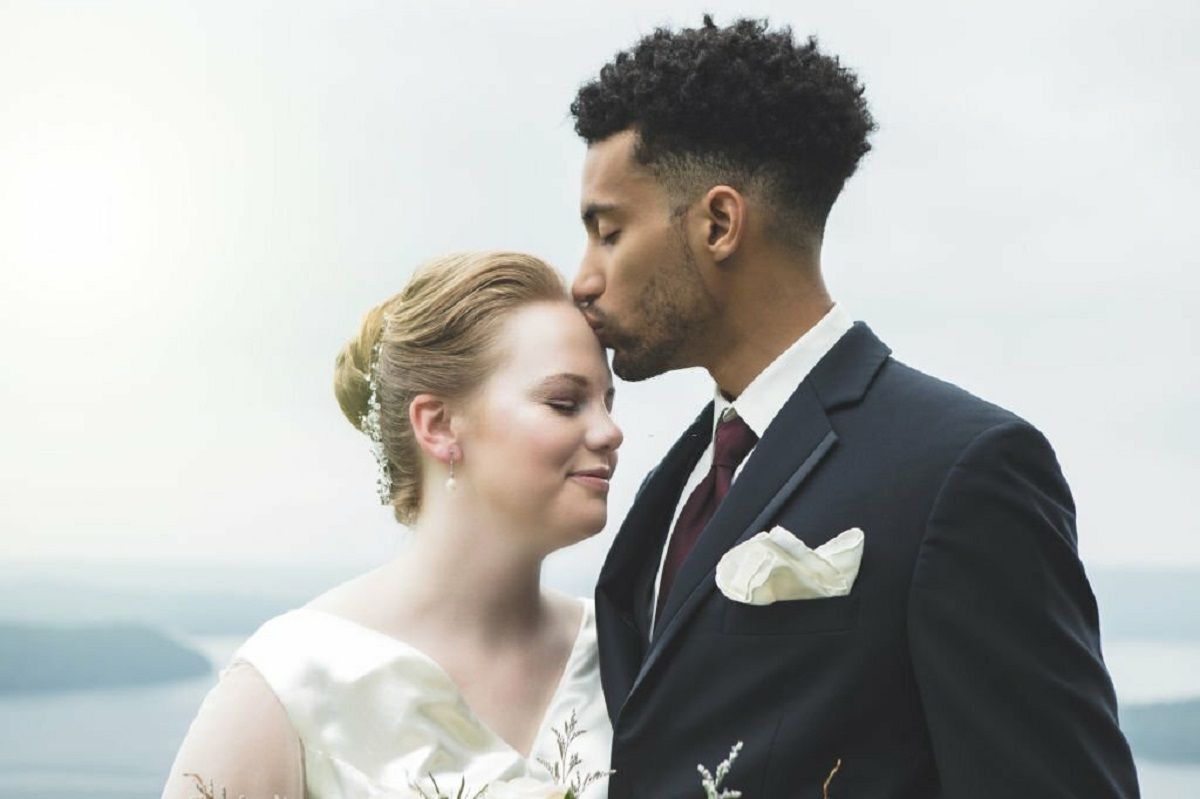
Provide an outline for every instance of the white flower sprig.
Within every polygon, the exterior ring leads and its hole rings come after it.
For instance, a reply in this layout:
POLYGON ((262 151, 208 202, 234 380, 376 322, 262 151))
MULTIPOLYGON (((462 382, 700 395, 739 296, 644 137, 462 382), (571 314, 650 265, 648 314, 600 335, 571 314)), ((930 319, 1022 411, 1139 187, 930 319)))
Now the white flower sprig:
MULTIPOLYGON (((199 799, 217 799, 215 791, 215 786, 212 780, 205 784, 202 777, 198 773, 186 772, 182 776, 192 778, 195 788, 200 794, 199 799)), ((220 799, 228 799, 227 789, 221 788, 220 799)), ((276 794, 273 799, 287 799, 276 794)), ((245 794, 240 794, 238 799, 246 799, 245 794)))
POLYGON ((697 768, 702 778, 702 786, 705 792, 706 799, 740 799, 742 792, 735 790, 721 790, 721 783, 727 775, 743 746, 743 741, 738 741, 731 749, 729 757, 717 766, 715 777, 702 765, 698 765, 697 768))
POLYGON ((559 761, 553 764, 539 757, 538 761, 549 771, 555 784, 567 788, 566 799, 577 799, 591 783, 615 773, 611 770, 595 771, 586 774, 578 773, 583 764, 578 754, 570 751, 573 743, 577 738, 585 734, 585 730, 578 729, 578 723, 576 712, 572 710, 570 717, 564 724, 562 731, 552 728, 557 744, 559 761))
MULTIPOLYGON (((410 788, 416 791, 422 799, 452 799, 448 795, 444 794, 432 774, 427 774, 428 778, 433 786, 433 795, 427 794, 424 789, 417 783, 410 780, 410 788)), ((466 786, 465 777, 463 777, 456 793, 454 799, 467 799, 468 795, 466 786)), ((484 787, 469 796, 469 799, 479 799, 489 790, 486 784, 484 787)))

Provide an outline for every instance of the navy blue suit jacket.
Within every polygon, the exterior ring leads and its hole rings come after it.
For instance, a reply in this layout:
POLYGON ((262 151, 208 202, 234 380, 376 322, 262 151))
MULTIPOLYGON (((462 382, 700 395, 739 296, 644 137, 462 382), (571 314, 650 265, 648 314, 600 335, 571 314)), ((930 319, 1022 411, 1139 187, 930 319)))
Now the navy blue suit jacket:
POLYGON ((595 596, 603 686, 614 728, 612 799, 693 799, 701 794, 696 764, 714 768, 740 739, 745 746, 724 784, 751 799, 820 799, 822 783, 839 758, 843 766, 829 788, 836 799, 1135 797, 1139 794, 1130 750, 1118 726, 1115 695, 1101 655, 1096 604, 1077 553, 1074 504, 1051 447, 1037 430, 1013 414, 899 363, 863 323, 853 327, 795 391, 757 445, 675 580, 651 640, 648 609, 660 553, 685 481, 712 435, 712 406, 707 407, 643 484, 602 568, 595 596), (860 571, 849 596, 752 606, 729 601, 714 585, 715 564, 735 544, 778 523, 815 548, 849 527, 861 527, 866 537, 860 571))

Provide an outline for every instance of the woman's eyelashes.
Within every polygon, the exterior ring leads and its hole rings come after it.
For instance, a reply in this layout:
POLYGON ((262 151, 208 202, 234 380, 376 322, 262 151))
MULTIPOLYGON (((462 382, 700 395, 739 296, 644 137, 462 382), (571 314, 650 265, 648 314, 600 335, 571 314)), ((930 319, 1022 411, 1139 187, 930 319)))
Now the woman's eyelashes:
MULTIPOLYGON (((547 400, 545 403, 555 410, 565 415, 574 415, 578 413, 583 409, 587 402, 587 398, 559 398, 547 400)), ((613 407, 613 397, 610 395, 596 401, 602 404, 606 413, 611 414, 613 407)))
POLYGON ((615 244, 621 231, 617 230, 601 235, 600 239, 602 244, 606 246, 611 246, 615 244))
POLYGON ((557 398, 549 400, 545 403, 558 412, 564 415, 573 415, 579 411, 581 404, 577 399, 569 398, 557 398))

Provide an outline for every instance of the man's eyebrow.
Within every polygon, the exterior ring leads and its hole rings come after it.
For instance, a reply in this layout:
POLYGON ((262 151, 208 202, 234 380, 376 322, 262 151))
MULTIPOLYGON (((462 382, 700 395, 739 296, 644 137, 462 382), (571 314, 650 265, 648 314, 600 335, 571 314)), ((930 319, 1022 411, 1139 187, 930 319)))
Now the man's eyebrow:
POLYGON ((606 203, 588 203, 582 211, 581 218, 586 225, 592 223, 597 215, 615 212, 617 208, 616 204, 606 203))

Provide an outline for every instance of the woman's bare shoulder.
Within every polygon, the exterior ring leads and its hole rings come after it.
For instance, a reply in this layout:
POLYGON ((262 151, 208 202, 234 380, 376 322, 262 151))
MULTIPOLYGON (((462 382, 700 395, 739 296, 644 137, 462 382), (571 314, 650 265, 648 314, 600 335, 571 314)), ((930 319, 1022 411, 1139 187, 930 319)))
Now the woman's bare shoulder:
POLYGON ((218 798, 225 789, 227 796, 274 797, 285 799, 303 799, 304 791, 302 747, 284 708, 261 674, 249 663, 238 660, 223 672, 218 684, 207 695, 189 729, 176 757, 162 795, 163 799, 194 799, 199 793, 194 773, 206 786, 211 783, 218 798))
POLYGON ((395 578, 396 563, 387 563, 368 571, 354 576, 326 590, 306 603, 304 607, 361 622, 376 615, 380 606, 389 606, 388 598, 393 588, 390 584, 395 578))

